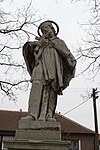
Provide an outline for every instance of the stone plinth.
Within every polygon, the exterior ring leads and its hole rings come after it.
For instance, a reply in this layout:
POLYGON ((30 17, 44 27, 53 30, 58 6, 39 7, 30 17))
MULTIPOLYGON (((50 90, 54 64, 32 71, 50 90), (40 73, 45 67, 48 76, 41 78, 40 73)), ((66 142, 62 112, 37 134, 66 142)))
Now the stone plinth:
POLYGON ((26 140, 10 140, 12 141, 8 140, 10 141, 6 141, 5 146, 6 147, 10 150, 69 150, 70 142, 60 141, 37 141, 35 140, 36 141, 28 140, 24 141, 26 140))
POLYGON ((24 119, 26 120, 22 119, 24 120, 19 120, 19 124, 18 129, 47 129, 52 128, 58 130, 62 131, 61 130, 61 126, 59 122, 55 121, 36 121, 30 120, 24 119))
POLYGON ((8 140, 4 141, 5 148, 8 148, 8 150, 69 150, 70 144, 70 142, 65 141, 61 141, 61 128, 60 123, 55 121, 56 122, 50 121, 36 121, 24 119, 23 119, 19 121, 19 125, 17 130, 16 131, 15 139, 13 140, 8 140))
POLYGON ((45 141, 50 140, 61 140, 61 135, 60 131, 56 131, 42 130, 34 130, 30 129, 28 130, 24 130, 20 129, 22 130, 18 130, 17 129, 15 138, 19 140, 23 139, 24 140, 47 140, 45 141))
POLYGON ((61 140, 61 127, 59 122, 45 121, 34 121, 20 120, 19 123, 19 128, 20 129, 16 130, 16 134, 15 137, 16 139, 31 140, 61 140))

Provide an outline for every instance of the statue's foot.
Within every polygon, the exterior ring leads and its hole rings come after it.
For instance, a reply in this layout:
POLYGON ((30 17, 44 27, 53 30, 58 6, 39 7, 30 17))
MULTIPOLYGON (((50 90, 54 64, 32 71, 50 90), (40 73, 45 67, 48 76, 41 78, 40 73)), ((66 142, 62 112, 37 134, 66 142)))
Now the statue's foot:
POLYGON ((22 119, 20 120, 33 120, 33 117, 29 115, 25 117, 20 118, 22 119))
POLYGON ((45 120, 48 121, 56 122, 55 121, 57 120, 54 118, 49 117, 45 120))
POLYGON ((46 121, 45 117, 40 117, 39 116, 38 121, 46 121))

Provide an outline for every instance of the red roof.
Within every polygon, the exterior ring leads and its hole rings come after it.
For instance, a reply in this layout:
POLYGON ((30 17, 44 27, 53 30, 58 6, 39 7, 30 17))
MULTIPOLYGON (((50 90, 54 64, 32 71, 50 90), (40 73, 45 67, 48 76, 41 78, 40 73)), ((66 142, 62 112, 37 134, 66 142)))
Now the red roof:
MULTIPOLYGON (((24 117, 28 115, 28 112, 12 111, 4 110, 0 110, 0 131, 15 131, 18 127, 18 120, 22 117, 24 117)), ((60 122, 61 123, 61 127, 62 131, 66 132, 67 133, 89 133, 93 134, 95 132, 79 124, 74 121, 73 121, 70 119, 59 114, 56 114, 56 120, 60 122)))
POLYGON ((0 131, 15 131, 17 129, 18 125, 18 120, 19 120, 21 116, 26 116, 27 114, 27 112, 22 112, 24 113, 16 111, 1 110, 0 111, 0 131))
POLYGON ((62 131, 64 131, 66 133, 93 133, 94 135, 94 131, 76 122, 70 119, 69 118, 62 115, 56 114, 56 119, 61 123, 61 127, 62 131))

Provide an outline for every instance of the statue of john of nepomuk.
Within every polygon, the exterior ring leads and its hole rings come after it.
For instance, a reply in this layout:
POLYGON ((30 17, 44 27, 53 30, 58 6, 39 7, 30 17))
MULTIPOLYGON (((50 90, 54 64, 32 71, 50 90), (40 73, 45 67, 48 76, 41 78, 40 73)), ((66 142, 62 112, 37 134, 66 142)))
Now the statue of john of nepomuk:
POLYGON ((51 21, 43 21, 38 28, 38 32, 39 36, 35 41, 31 42, 26 42, 23 47, 23 55, 26 63, 27 69, 31 77, 32 86, 31 89, 29 99, 29 109, 28 107, 29 116, 26 117, 29 119, 35 120, 50 121, 55 121, 55 112, 57 101, 57 97, 58 95, 62 95, 63 90, 69 85, 70 80, 74 77, 75 71, 76 61, 74 57, 66 45, 64 41, 57 37, 58 31, 59 33, 59 28, 57 24, 55 22, 51 21))

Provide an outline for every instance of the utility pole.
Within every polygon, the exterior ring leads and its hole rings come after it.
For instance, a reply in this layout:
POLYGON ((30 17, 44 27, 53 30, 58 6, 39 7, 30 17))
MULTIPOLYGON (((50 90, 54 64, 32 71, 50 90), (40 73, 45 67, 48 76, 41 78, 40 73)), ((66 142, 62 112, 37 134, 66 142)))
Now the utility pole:
POLYGON ((3 136, 1 134, 0 145, 0 150, 2 150, 2 144, 3 136))
POLYGON ((96 95, 98 94, 97 87, 95 90, 93 87, 92 94, 91 96, 93 97, 93 103, 94 113, 94 117, 95 131, 95 150, 99 150, 99 139, 98 136, 99 138, 98 129, 98 124, 97 113, 96 100, 96 98, 97 100, 99 96, 96 95))

